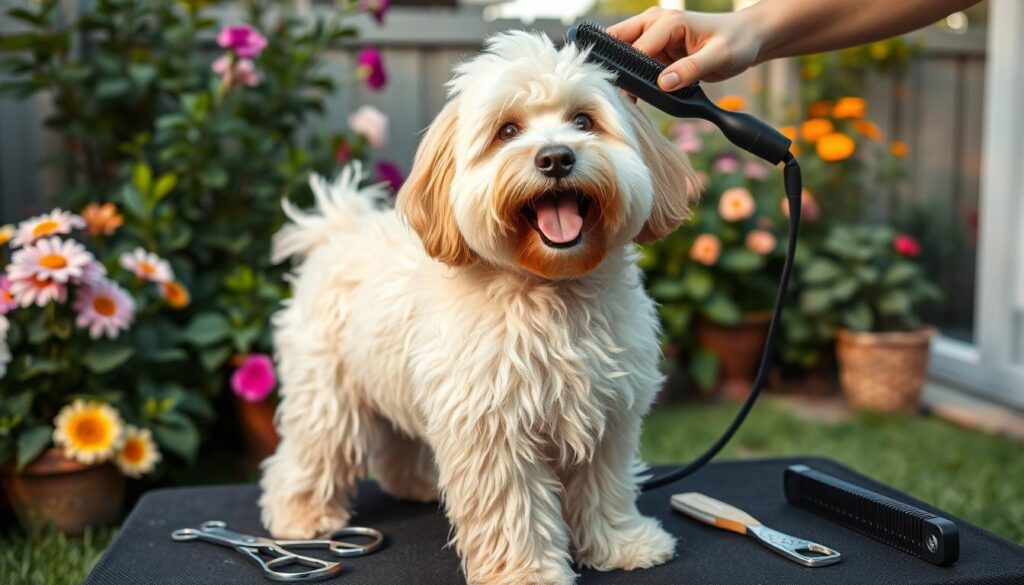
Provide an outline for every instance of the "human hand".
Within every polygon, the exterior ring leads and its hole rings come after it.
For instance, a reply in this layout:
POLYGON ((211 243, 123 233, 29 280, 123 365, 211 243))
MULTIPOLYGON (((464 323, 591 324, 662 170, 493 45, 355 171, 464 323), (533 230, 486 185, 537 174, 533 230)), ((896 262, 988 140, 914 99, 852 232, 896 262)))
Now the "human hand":
POLYGON ((758 57, 763 40, 757 24, 746 11, 716 14, 689 12, 651 7, 644 12, 608 28, 608 33, 668 65, 657 81, 663 91, 673 91, 698 80, 713 82, 733 77, 750 67, 758 57))

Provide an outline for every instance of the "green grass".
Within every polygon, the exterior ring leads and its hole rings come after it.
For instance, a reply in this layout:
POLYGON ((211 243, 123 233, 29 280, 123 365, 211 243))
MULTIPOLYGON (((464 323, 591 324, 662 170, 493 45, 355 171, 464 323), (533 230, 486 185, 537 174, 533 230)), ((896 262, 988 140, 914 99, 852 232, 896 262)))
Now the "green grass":
MULTIPOLYGON (((824 455, 1013 541, 1024 544, 1024 501, 1018 488, 1024 484, 1024 459, 1020 442, 962 429, 937 419, 894 415, 859 415, 847 421, 828 423, 798 417, 773 397, 765 397, 721 457, 725 458, 800 455, 824 455)), ((69 539, 47 530, 30 537, 17 530, 0 531, 0 582, 30 585, 59 585, 80 583, 99 557, 112 536, 112 531, 102 531, 80 539, 69 539)), ((659 408, 647 420, 642 454, 650 463, 675 463, 689 460, 704 450, 729 422, 737 407, 730 404, 692 404, 659 408)))

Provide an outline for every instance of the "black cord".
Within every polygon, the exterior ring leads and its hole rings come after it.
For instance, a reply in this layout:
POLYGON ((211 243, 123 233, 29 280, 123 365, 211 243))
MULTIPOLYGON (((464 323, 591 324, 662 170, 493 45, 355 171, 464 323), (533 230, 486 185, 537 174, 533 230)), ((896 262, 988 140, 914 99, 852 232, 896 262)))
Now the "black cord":
POLYGON ((789 225, 787 249, 766 341, 758 370, 748 397, 729 426, 716 442, 699 457, 687 465, 662 475, 653 478, 641 484, 641 491, 649 491, 675 482, 692 474, 714 458, 729 441, 744 421, 758 398, 764 385, 773 360, 782 310, 784 306, 795 254, 800 223, 802 180, 799 165, 791 153, 786 154, 783 180, 789 212, 789 225))

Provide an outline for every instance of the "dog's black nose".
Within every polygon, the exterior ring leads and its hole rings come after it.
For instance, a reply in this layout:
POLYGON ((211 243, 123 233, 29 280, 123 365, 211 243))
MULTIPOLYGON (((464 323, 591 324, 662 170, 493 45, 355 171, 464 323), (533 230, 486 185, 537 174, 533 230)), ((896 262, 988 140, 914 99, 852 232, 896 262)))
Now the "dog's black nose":
POLYGON ((572 149, 564 145, 552 145, 541 148, 537 153, 535 157, 535 165, 545 176, 558 179, 567 176, 571 171, 575 162, 575 155, 572 149))

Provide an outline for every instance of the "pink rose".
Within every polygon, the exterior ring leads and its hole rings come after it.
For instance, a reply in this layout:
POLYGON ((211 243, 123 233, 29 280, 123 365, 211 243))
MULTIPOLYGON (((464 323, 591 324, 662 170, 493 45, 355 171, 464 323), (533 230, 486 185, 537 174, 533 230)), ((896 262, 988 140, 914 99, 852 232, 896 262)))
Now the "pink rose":
POLYGON ((383 112, 370 105, 364 105, 348 116, 348 124, 353 131, 363 136, 372 147, 378 149, 383 147, 387 141, 388 125, 388 118, 383 112))
POLYGON ((921 252, 921 245, 916 239, 911 236, 904 234, 899 234, 894 237, 893 244, 895 251, 902 255, 910 257, 917 257, 921 252))
POLYGON ((272 360, 267 354, 250 354, 243 361, 239 368, 232 374, 230 382, 233 390, 236 395, 250 402, 258 402, 264 400, 277 385, 277 381, 272 360))
POLYGON ((721 174, 729 174, 737 172, 739 169, 740 164, 738 159, 734 156, 730 155, 723 155, 714 160, 713 167, 714 172, 721 174))
POLYGON ((250 27, 242 25, 224 27, 218 35, 217 40, 219 46, 225 49, 233 51, 239 58, 256 58, 268 44, 267 40, 261 33, 250 27))
POLYGON ((253 61, 249 59, 236 59, 232 66, 232 57, 229 55, 224 55, 213 62, 211 68, 214 72, 222 77, 224 85, 228 88, 238 86, 253 87, 257 86, 261 82, 262 78, 253 61))
POLYGON ((359 76, 366 81, 368 87, 375 90, 380 90, 387 84, 387 78, 380 52, 376 49, 372 47, 366 47, 360 51, 357 57, 357 71, 359 76))

